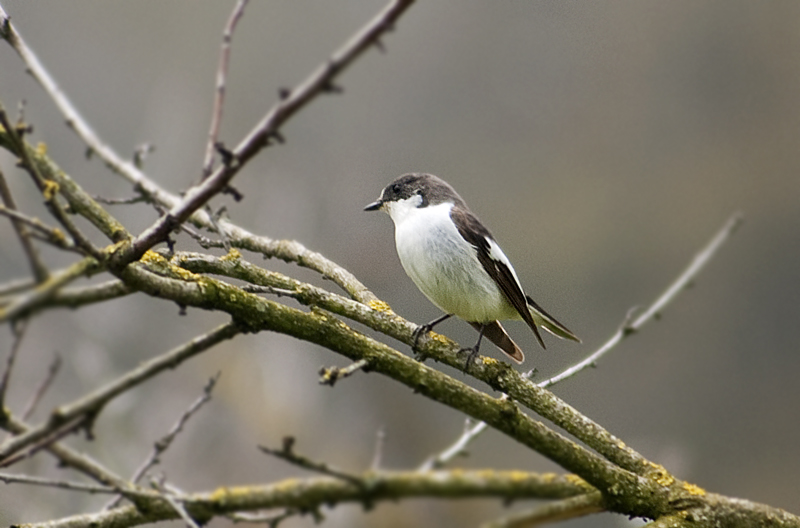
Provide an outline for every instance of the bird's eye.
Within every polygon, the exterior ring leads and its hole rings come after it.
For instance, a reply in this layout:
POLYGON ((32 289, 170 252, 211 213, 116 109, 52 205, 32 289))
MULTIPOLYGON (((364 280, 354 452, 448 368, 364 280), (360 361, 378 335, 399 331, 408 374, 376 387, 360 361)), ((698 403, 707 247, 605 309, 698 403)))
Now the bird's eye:
POLYGON ((391 193, 396 194, 398 194, 400 190, 400 186, 397 184, 392 184, 390 188, 391 193))

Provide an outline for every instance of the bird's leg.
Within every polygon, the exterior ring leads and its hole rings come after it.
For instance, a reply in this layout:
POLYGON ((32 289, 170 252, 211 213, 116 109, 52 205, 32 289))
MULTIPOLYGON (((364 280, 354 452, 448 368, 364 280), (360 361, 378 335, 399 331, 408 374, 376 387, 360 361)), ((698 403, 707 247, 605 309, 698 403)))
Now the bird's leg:
POLYGON ((478 356, 481 342, 483 337, 486 326, 485 324, 480 327, 478 339, 476 343, 473 347, 469 348, 463 348, 458 352, 469 352, 469 355, 467 357, 465 365, 465 372, 469 371, 470 366, 478 356))
POLYGON ((414 351, 416 359, 422 362, 426 359, 425 355, 418 352, 417 349, 418 342, 421 336, 431 331, 433 327, 451 317, 454 314, 446 314, 423 325, 419 325, 414 331, 412 335, 414 339, 412 349, 414 351))

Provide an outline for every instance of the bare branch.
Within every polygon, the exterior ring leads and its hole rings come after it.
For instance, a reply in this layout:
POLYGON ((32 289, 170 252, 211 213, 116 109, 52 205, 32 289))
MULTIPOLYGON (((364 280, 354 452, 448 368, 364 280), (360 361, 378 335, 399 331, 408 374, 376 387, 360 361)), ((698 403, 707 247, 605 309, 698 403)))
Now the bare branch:
MULTIPOLYGON (((64 93, 22 38, 0 6, 0 16, 6 29, 2 37, 7 40, 25 64, 27 70, 51 98, 64 116, 68 126, 75 131, 93 153, 97 154, 112 170, 133 184, 135 188, 163 207, 176 208, 182 201, 181 197, 164 189, 152 180, 133 164, 118 154, 108 145, 102 141, 64 93)), ((223 232, 229 237, 233 246, 262 254, 267 258, 278 258, 287 262, 292 262, 316 271, 329 278, 346 291, 355 299, 362 303, 377 302, 377 298, 350 272, 318 253, 311 251, 297 241, 276 240, 256 235, 222 218, 219 222, 223 232)), ((358 35, 367 35, 389 31, 397 19, 413 1, 393 2, 358 35)), ((198 209, 191 217, 191 221, 200 227, 213 228, 209 213, 198 209)), ((374 43, 378 42, 379 34, 375 34, 374 43)), ((219 248, 225 244, 219 241, 219 248)))
POLYGON ((393 27, 394 22, 411 4, 414 0, 393 0, 380 13, 285 98, 277 102, 262 120, 232 152, 233 162, 220 167, 201 183, 188 190, 184 198, 165 215, 137 236, 132 243, 114 254, 115 266, 120 266, 139 259, 144 252, 165 239, 170 232, 186 220, 218 193, 224 189, 243 166, 267 145, 286 121, 320 94, 325 93, 333 84, 335 79, 359 56, 372 45, 384 32, 393 27))
POLYGON ((689 265, 667 289, 642 314, 631 321, 631 313, 626 319, 618 331, 604 344, 596 351, 580 362, 547 380, 539 383, 540 387, 546 388, 571 377, 583 370, 594 365, 603 356, 625 338, 640 330, 644 325, 655 317, 670 303, 690 284, 694 281, 698 274, 734 233, 743 220, 742 214, 737 212, 727 220, 723 226, 712 238, 709 242, 693 259, 689 265))
POLYGON ((125 489, 120 489, 109 486, 76 482, 23 475, 18 475, 6 473, 0 473, 0 481, 7 484, 18 483, 57 488, 85 492, 93 494, 98 493, 106 494, 121 493, 129 497, 136 497, 148 499, 156 499, 161 498, 161 495, 152 491, 144 491, 125 489))
MULTIPOLYGON (((9 214, 12 225, 22 246, 36 281, 40 283, 47 279, 49 274, 47 268, 41 260, 35 246, 31 242, 27 228, 26 230, 24 220, 15 217, 9 214)), ((16 211, 17 207, 2 171, 0 169, 0 198, 5 206, 0 212, 7 211, 16 211)))
POLYGON ((16 357, 26 330, 28 325, 28 320, 24 319, 12 325, 12 331, 14 335, 14 340, 7 360, 6 367, 0 380, 0 411, 5 412, 5 398, 11 374, 16 357))
MULTIPOLYGON (((564 498, 587 493, 586 484, 570 476, 545 475, 516 471, 458 470, 422 473, 414 472, 370 472, 362 475, 362 480, 371 483, 368 488, 334 477, 315 477, 307 479, 291 479, 262 486, 223 487, 212 492, 188 494, 177 497, 187 514, 198 523, 207 522, 214 516, 226 516, 237 513, 283 508, 290 512, 315 510, 327 505, 346 503, 373 503, 379 501, 396 501, 404 498, 421 497, 455 498, 468 497, 498 497, 506 499, 564 498)), ((27 524, 26 528, 104 528, 130 526, 180 518, 178 512, 163 499, 146 502, 148 507, 125 506, 98 513, 81 515, 40 523, 27 524)))
POLYGON ((24 291, 29 290, 36 286, 36 282, 34 279, 27 278, 23 279, 16 279, 0 285, 0 306, 3 302, 2 297, 15 294, 24 291))
MULTIPOLYGON (((121 478, 85 454, 78 453, 71 448, 57 442, 48 445, 45 449, 57 459, 63 466, 73 468, 78 471, 103 484, 119 489, 130 489, 130 486, 121 478)), ((9 414, 3 428, 15 434, 21 434, 31 430, 29 426, 12 415, 9 414)))
POLYGON ((54 410, 49 420, 35 427, 30 428, 24 433, 11 438, 0 444, 0 460, 5 458, 27 446, 49 437, 56 430, 60 430, 61 424, 75 420, 81 422, 88 417, 94 417, 110 400, 168 368, 173 368, 189 358, 217 344, 238 334, 240 330, 234 323, 228 323, 166 353, 148 361, 118 379, 70 404, 63 405, 54 410))
MULTIPOLYGON (((66 421, 55 424, 41 435, 26 444, 19 449, 0 459, 0 467, 8 467, 31 457, 35 454, 64 437, 81 429, 90 427, 93 417, 89 416, 78 416, 66 421)), ((4 445, 9 442, 13 441, 13 437, 5 441, 4 445)))
POLYGON ((227 79, 227 75, 230 56, 230 51, 233 33, 237 24, 243 13, 248 0, 238 0, 230 16, 224 31, 219 60, 216 82, 216 87, 211 122, 203 165, 202 179, 207 178, 212 172, 222 115, 227 79))
POLYGON ((257 513, 253 514, 249 513, 234 513, 225 516, 235 523, 245 523, 264 524, 271 528, 275 528, 284 520, 298 514, 298 512, 290 509, 286 509, 279 513, 257 513))
POLYGON ((51 298, 65 285, 81 277, 98 271, 99 263, 92 257, 86 257, 67 268, 54 274, 46 281, 34 290, 12 300, 7 306, 0 308, 0 322, 14 320, 37 307, 51 298))
POLYGON ((48 210, 58 221, 71 236, 75 245, 82 249, 86 254, 96 258, 100 257, 100 251, 75 225, 67 215, 57 198, 60 187, 52 181, 43 177, 37 165, 30 154, 30 148, 23 139, 18 127, 12 126, 1 103, 0 106, 0 124, 4 130, 11 148, 20 159, 21 165, 31 176, 39 190, 45 198, 44 203, 48 210))
POLYGON ((141 479, 148 470, 160 462, 159 458, 169 447, 188 421, 204 404, 210 400, 213 389, 221 374, 219 371, 215 376, 211 378, 204 388, 203 393, 184 413, 174 425, 169 433, 156 442, 154 444, 152 453, 135 472, 130 481, 136 484, 141 479))
POLYGON ((319 383, 323 385, 328 385, 333 386, 339 379, 343 379, 368 366, 368 361, 363 359, 362 359, 346 367, 322 367, 319 372, 320 378, 319 383))
POLYGON ((284 437, 281 449, 274 449, 261 445, 257 446, 260 450, 275 457, 288 462, 299 467, 325 475, 331 476, 359 486, 364 486, 365 484, 362 478, 344 472, 344 471, 332 468, 328 464, 314 461, 293 452, 293 447, 296 440, 292 437, 284 437))
POLYGON ((60 369, 62 363, 60 355, 56 354, 48 369, 48 373, 34 392, 31 398, 25 407, 22 413, 22 421, 27 420, 30 415, 31 415, 42 398, 51 385, 60 369))
POLYGON ((598 492, 591 492, 586 494, 549 503, 543 504, 530 510, 512 514, 482 525, 481 528, 530 528, 576 518, 604 511, 602 495, 598 492))
MULTIPOLYGON (((75 245, 67 239, 62 231, 57 228, 47 226, 37 218, 30 217, 12 209, 0 206, 0 215, 9 217, 13 223, 20 224, 21 228, 25 225, 34 229, 34 232, 25 231, 25 234, 28 239, 33 236, 36 236, 42 240, 62 249, 71 250, 75 249, 75 245)), ((0 172, 0 179, 2 175, 0 172)))

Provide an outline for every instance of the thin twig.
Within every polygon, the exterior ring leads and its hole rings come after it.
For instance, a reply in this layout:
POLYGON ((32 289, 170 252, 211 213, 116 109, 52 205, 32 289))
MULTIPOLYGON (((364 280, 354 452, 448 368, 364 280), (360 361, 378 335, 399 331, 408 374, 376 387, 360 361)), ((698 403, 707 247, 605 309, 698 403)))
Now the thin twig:
POLYGON ((131 205, 142 202, 146 202, 150 199, 146 195, 140 194, 140 195, 128 198, 107 198, 100 196, 96 195, 92 196, 93 199, 100 203, 108 205, 131 205))
POLYGON ((7 216, 14 222, 24 224, 36 231, 25 233, 27 237, 35 237, 59 248, 69 250, 75 249, 74 243, 69 241, 61 230, 57 228, 47 226, 37 218, 31 217, 12 209, 0 206, 0 215, 7 216))
POLYGON ((231 162, 220 166, 200 184, 188 190, 183 199, 170 209, 168 213, 138 235, 129 246, 123 247, 113 255, 114 265, 123 265, 138 259, 149 249, 166 238, 173 229, 185 221, 196 211, 203 207, 211 198, 224 189, 243 166, 275 138, 280 139, 280 128, 296 113, 319 95, 328 92, 336 79, 353 61, 373 45, 381 35, 393 26, 395 20, 412 4, 414 0, 393 0, 390 4, 319 67, 286 97, 278 101, 261 121, 233 151, 231 162))
POLYGON ((3 303, 3 297, 15 294, 20 292, 29 290, 35 287, 37 283, 36 283, 35 279, 27 278, 22 279, 16 279, 0 285, 0 307, 3 303))
POLYGON ((360 486, 364 486, 364 481, 358 477, 337 469, 332 468, 327 464, 315 461, 294 453, 293 448, 295 441, 294 437, 284 437, 282 449, 274 449, 261 445, 257 446, 263 452, 302 468, 322 474, 334 477, 360 486))
MULTIPOLYGON (((71 448, 57 442, 48 445, 45 449, 58 460, 62 467, 71 467, 102 484, 119 489, 131 489, 127 482, 84 453, 79 453, 71 448)), ((4 424, 5 429, 15 434, 21 434, 26 432, 31 428, 12 414, 9 414, 4 424)))
POLYGON ((543 381, 538 384, 541 388, 546 388, 571 377, 583 370, 594 365, 603 356, 625 338, 640 330, 645 324, 654 318, 690 284, 694 281, 698 274, 720 249, 730 238, 743 221, 743 215, 739 212, 732 215, 701 251, 697 253, 689 265, 678 277, 641 315, 630 321, 631 313, 627 316, 625 321, 618 331, 604 344, 596 351, 583 360, 555 376, 543 381))
POLYGON ((49 279, 35 289, 14 299, 6 306, 0 309, 0 322, 13 320, 50 299, 65 285, 81 277, 92 274, 98 270, 98 262, 92 257, 86 257, 67 268, 51 275, 49 279))
POLYGON ((481 528, 531 528, 537 526, 547 525, 605 511, 602 495, 598 492, 590 492, 590 493, 543 504, 526 511, 516 512, 509 515, 481 525, 481 528))
POLYGON ((15 154, 19 157, 22 167, 29 173, 37 187, 44 197, 44 203, 48 210, 72 237, 74 244, 83 250, 85 254, 97 258, 102 258, 101 251, 77 227, 72 220, 66 213, 58 200, 59 186, 52 181, 45 179, 40 172, 38 167, 32 160, 28 150, 28 146, 17 127, 12 126, 4 109, 0 103, 0 124, 5 130, 15 154))
MULTIPOLYGON (((136 189, 146 195, 155 203, 168 208, 177 207, 184 199, 164 189, 128 160, 121 156, 109 145, 103 142, 69 99, 23 39, 0 5, 0 20, 6 30, 0 37, 4 38, 17 53, 25 65, 26 69, 50 97, 64 117, 67 124, 81 139, 92 153, 96 154, 113 171, 132 183, 136 189)), ((278 258, 314 270, 331 279, 354 299, 362 303, 377 302, 377 297, 358 280, 352 273, 320 254, 310 250, 298 242, 285 240, 274 240, 257 235, 226 220, 220 220, 224 231, 231 240, 233 246, 262 254, 266 258, 278 258)), ((381 34, 391 31, 400 15, 412 4, 414 0, 393 1, 352 40, 358 41, 374 36, 376 46, 381 34)), ((195 211, 191 218, 194 224, 210 229, 213 225, 207 212, 203 209, 195 211)), ((224 242, 219 242, 219 247, 223 247, 224 242)))
POLYGON ((160 462, 159 458, 169 447, 191 417, 207 402, 211 399, 211 395, 214 387, 221 374, 220 371, 209 380, 203 390, 203 394, 196 400, 191 405, 183 414, 164 437, 154 443, 153 450, 150 455, 140 466, 135 472, 130 481, 136 484, 141 479, 148 470, 160 462))
POLYGON ((18 451, 49 436, 61 423, 75 419, 82 420, 87 416, 94 416, 113 398, 127 391, 168 368, 174 368, 187 359, 214 346, 223 340, 230 339, 241 331, 234 323, 227 323, 164 354, 148 361, 114 381, 104 386, 76 401, 59 407, 53 412, 50 419, 39 425, 30 428, 24 433, 8 439, 0 445, 0 458, 5 458, 18 451))
MULTIPOLYGON (((41 260, 36 248, 31 242, 28 231, 24 225, 24 221, 9 214, 12 225, 22 246, 36 281, 40 283, 47 279, 49 275, 47 268, 41 260)), ((12 194, 3 173, 0 169, 0 197, 5 205, 4 210, 11 211, 16 211, 17 207, 12 194)))
POLYGON ((369 363, 366 359, 361 359, 345 367, 322 367, 319 372, 320 377, 319 382, 322 385, 326 385, 333 386, 340 379, 347 378, 359 370, 368 367, 369 363))
POLYGON ((11 373, 13 369, 14 363, 28 324, 28 319, 23 319, 12 325, 12 332, 14 335, 14 340, 6 363, 6 367, 0 380, 0 411, 3 411, 5 406, 5 398, 11 373))
POLYGON ((48 389, 51 385, 60 369, 62 363, 60 355, 56 354, 48 369, 48 372, 46 376, 35 390, 31 398, 23 410, 21 418, 23 421, 28 419, 48 389))
POLYGON ((216 87, 211 122, 203 165, 202 179, 206 178, 213 172, 214 155, 218 141, 218 137, 221 123, 230 57, 231 44, 234 30, 249 0, 238 0, 231 14, 224 30, 216 79, 216 87))
POLYGON ((18 483, 72 490, 91 493, 114 494, 121 493, 130 497, 138 497, 150 499, 161 498, 160 494, 150 491, 142 491, 126 489, 121 489, 110 486, 76 482, 23 475, 19 475, 0 472, 0 481, 7 484, 18 483))
MULTIPOLYGON (((21 448, 14 451, 11 454, 0 459, 0 467, 8 467, 29 458, 64 437, 77 431, 82 428, 88 428, 91 424, 93 417, 89 416, 79 416, 63 422, 60 422, 47 430, 45 434, 38 437, 33 441, 28 443, 21 448)), ((8 443, 13 442, 16 437, 10 439, 5 441, 4 445, 8 443)))
MULTIPOLYGON (((458 456, 465 456, 468 454, 466 449, 470 443, 487 429, 488 425, 484 422, 473 423, 468 417, 465 421, 463 432, 455 442, 442 451, 428 458, 417 470, 423 472, 441 468, 458 456)), ((536 369, 531 369, 520 376, 528 380, 536 373, 536 369)), ((502 393, 500 400, 508 400, 508 395, 502 393)))
POLYGON ((286 509, 280 513, 235 513, 225 516, 235 523, 245 523, 264 524, 272 528, 276 528, 281 522, 290 517, 297 515, 297 511, 293 509, 286 509))
POLYGON ((279 297, 283 296, 292 297, 297 297, 297 292, 292 290, 286 289, 276 288, 271 286, 251 285, 244 285, 240 288, 245 292, 258 294, 259 293, 273 294, 279 297))
POLYGON ((188 528, 199 528, 199 525, 191 517, 188 513, 183 505, 175 497, 165 492, 162 496, 170 505, 180 516, 185 523, 188 528))

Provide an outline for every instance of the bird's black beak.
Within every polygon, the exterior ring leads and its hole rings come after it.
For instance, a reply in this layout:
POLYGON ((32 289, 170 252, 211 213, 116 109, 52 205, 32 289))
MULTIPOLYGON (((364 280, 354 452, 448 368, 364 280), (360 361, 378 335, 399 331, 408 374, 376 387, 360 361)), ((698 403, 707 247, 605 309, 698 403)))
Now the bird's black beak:
POLYGON ((376 201, 372 203, 371 203, 364 208, 364 211, 373 211, 381 209, 383 203, 380 199, 376 201))

